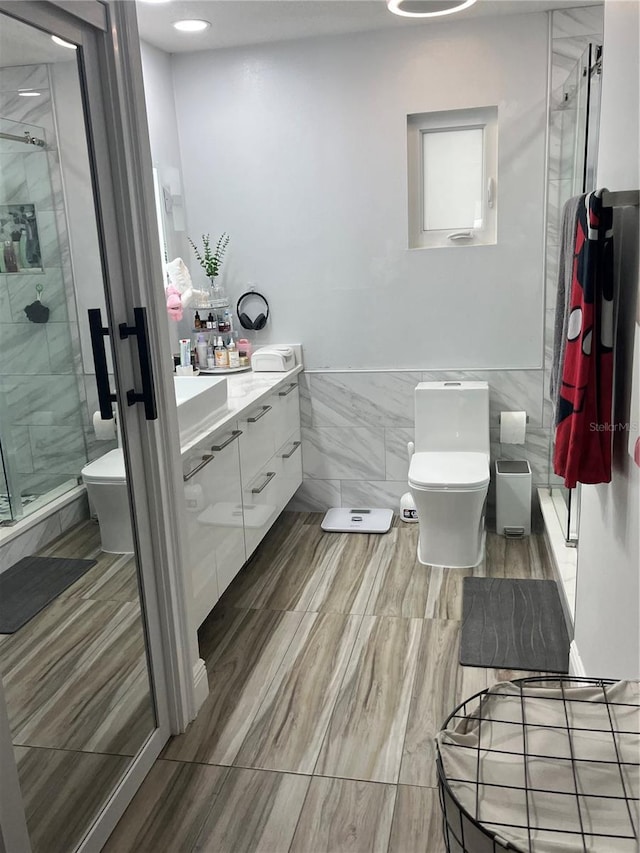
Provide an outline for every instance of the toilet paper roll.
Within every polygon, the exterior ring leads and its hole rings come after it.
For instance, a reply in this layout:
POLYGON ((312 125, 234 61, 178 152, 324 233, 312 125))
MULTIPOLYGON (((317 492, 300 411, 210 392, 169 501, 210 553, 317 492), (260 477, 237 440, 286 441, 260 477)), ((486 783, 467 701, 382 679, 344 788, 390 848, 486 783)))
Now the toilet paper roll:
POLYGON ((96 411, 93 415, 93 426, 96 437, 99 440, 112 440, 116 439, 116 424, 115 419, 106 420, 102 418, 100 412, 96 411))
POLYGON ((517 411, 515 412, 501 412, 500 417, 500 442, 510 444, 525 444, 526 424, 527 415, 525 411, 517 411))

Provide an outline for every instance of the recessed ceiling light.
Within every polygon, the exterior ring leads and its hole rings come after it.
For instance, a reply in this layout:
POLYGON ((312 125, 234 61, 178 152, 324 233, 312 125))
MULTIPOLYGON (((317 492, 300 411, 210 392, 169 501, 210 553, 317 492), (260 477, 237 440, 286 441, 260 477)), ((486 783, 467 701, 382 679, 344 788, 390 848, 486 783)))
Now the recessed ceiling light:
POLYGON ((424 18, 440 16, 452 14, 463 10, 473 5, 478 0, 387 0, 388 10, 399 16, 418 18, 424 18))
POLYGON ((187 19, 174 22, 173 27, 182 32, 200 32, 210 27, 210 23, 204 20, 192 19, 187 19))
POLYGON ((70 43, 55 35, 52 35, 51 38, 54 43, 58 45, 66 48, 75 50, 77 49, 77 45, 70 43))
POLYGON ((18 95, 24 97, 31 97, 40 96, 40 92, 32 90, 19 90, 18 95))

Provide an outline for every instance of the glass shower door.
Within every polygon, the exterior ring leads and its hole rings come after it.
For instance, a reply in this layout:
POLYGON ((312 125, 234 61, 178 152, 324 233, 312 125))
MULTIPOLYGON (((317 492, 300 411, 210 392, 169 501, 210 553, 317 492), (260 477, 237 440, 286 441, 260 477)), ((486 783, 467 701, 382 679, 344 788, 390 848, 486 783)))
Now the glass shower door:
POLYGON ((0 523, 11 523, 42 508, 50 500, 77 486, 80 469, 86 464, 89 415, 86 405, 78 340, 78 329, 69 228, 63 190, 52 76, 46 62, 9 66, 5 50, 0 60, 0 429, 9 489, 0 488, 0 523), (12 504, 12 514, 2 512, 2 504, 12 504))
POLYGON ((8 485, 5 462, 5 454, 3 450, 1 440, 0 441, 0 523, 4 523, 12 521, 14 517, 13 512, 11 494, 8 485))
MULTIPOLYGON (((111 443, 94 441, 93 448, 109 477, 94 477, 92 485, 103 493, 96 523, 81 502, 73 508, 75 524, 41 547, 37 537, 25 537, 26 554, 2 572, 12 605, 0 608, 0 712, 6 710, 31 852, 58 853, 99 849, 169 737, 169 710, 161 633, 157 563, 163 564, 152 534, 165 521, 161 510, 155 509, 144 466, 156 477, 161 461, 153 443, 156 430, 131 397, 135 390, 154 396, 153 372, 142 356, 154 330, 147 329, 144 304, 129 308, 129 271, 139 260, 140 242, 125 245, 123 234, 135 232, 133 192, 121 178, 121 149, 107 120, 124 109, 111 78, 112 34, 106 15, 113 14, 127 33, 136 31, 133 4, 91 4, 105 26, 90 25, 48 3, 3 3, 0 18, 4 44, 15 46, 2 54, 4 83, 15 87, 14 97, 1 103, 51 120, 50 128, 41 122, 43 147, 33 153, 30 143, 0 140, 23 148, 13 153, 17 191, 31 193, 11 203, 11 225, 19 234, 13 208, 20 203, 26 217, 35 214, 40 253, 26 253, 26 237, 12 238, 3 282, 15 304, 2 345, 4 404, 12 418, 3 417, 2 434, 15 442, 29 434, 33 473, 45 477, 53 472, 76 484, 87 459, 87 435, 77 411, 82 387, 95 395, 93 405, 111 419, 113 400, 117 400, 122 440, 115 467, 104 461, 111 443), (98 365, 85 307, 100 311, 99 344, 107 349, 98 365), (49 194, 28 181, 37 167, 52 187, 49 194), (61 249, 61 227, 67 227, 69 258, 61 249), (83 309, 70 319, 67 295, 83 309), (100 520, 116 528, 108 541, 100 520), (97 387, 96 371, 110 364, 111 374, 102 373, 97 387), (44 283, 40 301, 32 292, 36 283, 44 283), (26 298, 37 303, 29 315, 24 309, 26 298), (57 189, 50 179, 55 173, 64 179, 57 189), (23 100, 19 89, 34 93, 23 100), (23 65, 26 51, 33 65, 23 65), (54 45, 52 34, 65 41, 54 45)), ((23 845, 6 853, 30 853, 23 845)))
MULTIPOLYGON (((591 43, 585 49, 565 83, 565 99, 562 106, 563 114, 561 146, 561 158, 567 170, 562 173, 570 176, 570 181, 560 182, 561 188, 559 203, 560 210, 569 198, 595 189, 600 106, 601 46, 591 43)), ((571 490, 555 484, 552 491, 554 505, 567 544, 573 546, 577 545, 580 507, 580 483, 576 488, 571 490)), ((552 478, 553 439, 550 448, 550 481, 552 478)))

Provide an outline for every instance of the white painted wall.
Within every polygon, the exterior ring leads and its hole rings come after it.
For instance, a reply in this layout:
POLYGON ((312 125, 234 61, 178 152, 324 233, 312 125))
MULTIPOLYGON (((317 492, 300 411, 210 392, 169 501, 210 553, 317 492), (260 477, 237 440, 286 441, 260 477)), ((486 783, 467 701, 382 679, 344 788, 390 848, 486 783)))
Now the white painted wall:
MULTIPOLYGON (((186 240, 186 228, 183 198, 181 160, 177 127, 170 55, 145 42, 141 42, 141 52, 148 125, 153 164, 159 176, 161 185, 170 190, 173 200, 173 208, 170 213, 163 209, 164 232, 169 260, 182 256, 188 264, 190 249, 186 240)), ((192 324, 189 319, 180 324, 168 321, 172 351, 177 353, 179 338, 190 334, 192 324)))
MULTIPOLYGON (((587 675, 640 678, 640 471, 629 456, 627 433, 615 435, 612 483, 599 486, 583 486, 579 535, 575 642, 587 675)), ((604 15, 604 57, 601 124, 598 166, 598 185, 612 189, 636 189, 640 186, 638 133, 640 96, 638 74, 639 66, 640 4, 627 0, 606 0, 604 15)), ((640 419, 640 412, 631 410, 632 377, 640 382, 640 362, 638 350, 633 356, 633 329, 640 320, 637 310, 639 270, 638 249, 638 208, 616 215, 616 239, 619 251, 618 266, 620 280, 619 325, 616 354, 615 421, 626 422, 640 419)))
MULTIPOLYGON (((172 60, 185 193, 191 234, 230 232, 231 242, 224 277, 231 296, 238 296, 251 281, 269 297, 273 318, 258 342, 302 340, 307 368, 542 368, 542 239, 547 66, 547 16, 541 14, 477 20, 421 25, 412 29, 305 40, 211 52, 174 55, 172 60), (499 107, 499 215, 498 246, 407 250, 406 115, 412 113, 492 105, 499 107)), ((200 269, 191 263, 195 279, 200 269)))

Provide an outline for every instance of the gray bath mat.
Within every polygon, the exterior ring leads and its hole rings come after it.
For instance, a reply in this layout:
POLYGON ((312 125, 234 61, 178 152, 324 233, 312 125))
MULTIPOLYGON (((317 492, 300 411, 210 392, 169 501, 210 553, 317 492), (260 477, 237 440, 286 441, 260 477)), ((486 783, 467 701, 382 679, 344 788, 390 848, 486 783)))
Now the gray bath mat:
POLYGON ((569 651, 569 639, 557 587, 554 581, 472 577, 463 579, 463 620, 460 648, 460 664, 471 666, 562 673, 568 673, 569 651))
POLYGON ((92 567, 97 564, 95 560, 90 560, 44 557, 25 557, 0 575, 0 634, 10 634, 15 632, 92 567))

